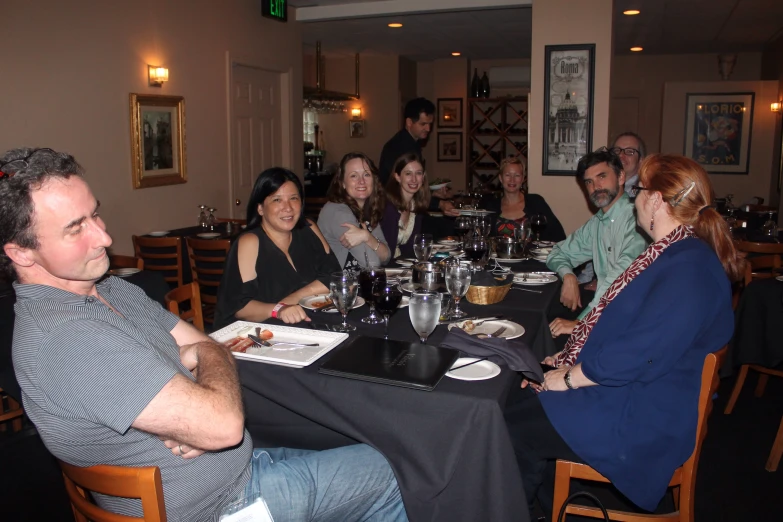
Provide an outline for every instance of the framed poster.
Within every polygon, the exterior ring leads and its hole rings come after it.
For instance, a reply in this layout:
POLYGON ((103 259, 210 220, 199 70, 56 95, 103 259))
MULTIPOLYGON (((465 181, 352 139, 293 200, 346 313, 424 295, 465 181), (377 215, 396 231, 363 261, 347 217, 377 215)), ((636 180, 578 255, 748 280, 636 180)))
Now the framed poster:
POLYGON ((684 147, 684 155, 696 161, 709 173, 720 174, 748 174, 754 97, 754 92, 738 93, 687 93, 686 98, 686 120, 684 147))
POLYGON ((462 132, 439 132, 437 135, 437 162, 462 162, 462 132))
POLYGON ((545 145, 543 155, 543 175, 574 175, 579 159, 592 149, 592 126, 595 43, 582 45, 558 45, 545 47, 544 126, 545 145))
POLYGON ((349 136, 352 138, 363 138, 365 135, 365 120, 350 120, 349 123, 349 136))
POLYGON ((461 128, 463 124, 463 102, 462 98, 437 98, 437 109, 438 127, 455 128, 461 128))
POLYGON ((147 95, 130 93, 131 150, 133 185, 135 189, 183 183, 187 182, 186 171, 186 157, 184 119, 184 98, 179 96, 147 95))

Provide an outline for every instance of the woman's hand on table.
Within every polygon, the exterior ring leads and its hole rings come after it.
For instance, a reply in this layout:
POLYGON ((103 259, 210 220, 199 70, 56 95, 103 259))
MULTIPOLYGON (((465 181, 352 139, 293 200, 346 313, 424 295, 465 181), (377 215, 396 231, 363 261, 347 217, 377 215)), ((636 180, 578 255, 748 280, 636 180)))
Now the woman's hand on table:
POLYGON ((551 334, 553 338, 557 337, 561 335, 571 335, 577 324, 577 321, 574 321, 561 318, 557 318, 551 322, 549 326, 551 334))
POLYGON ((347 229, 345 233, 340 238, 340 242, 343 247, 350 249, 359 245, 370 241, 373 236, 362 223, 359 227, 350 223, 344 223, 341 225, 347 229))
POLYGON ((278 312, 278 318, 286 324, 294 324, 303 321, 311 321, 302 307, 298 305, 287 305, 278 312))

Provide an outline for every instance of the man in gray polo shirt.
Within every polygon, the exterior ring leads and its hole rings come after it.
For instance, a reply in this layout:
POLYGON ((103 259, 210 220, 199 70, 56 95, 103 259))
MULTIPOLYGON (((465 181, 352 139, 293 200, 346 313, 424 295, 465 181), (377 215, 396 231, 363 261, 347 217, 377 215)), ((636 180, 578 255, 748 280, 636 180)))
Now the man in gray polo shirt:
MULTIPOLYGON (((114 277, 101 280, 109 266, 107 249, 112 244, 98 211, 99 205, 82 176, 82 169, 71 156, 48 149, 12 149, 0 158, 0 269, 13 278, 17 297, 13 353, 14 366, 22 391, 24 407, 49 450, 59 459, 75 465, 158 466, 161 471, 167 515, 170 521, 215 520, 231 501, 260 491, 275 520, 407 520, 393 473, 383 457, 368 446, 360 445, 321 452, 281 449, 253 450, 251 438, 245 430, 240 390, 233 357, 227 349, 149 299, 139 288, 114 277)), ((107 509, 131 516, 141 516, 139 500, 100 496, 96 500, 107 509)))

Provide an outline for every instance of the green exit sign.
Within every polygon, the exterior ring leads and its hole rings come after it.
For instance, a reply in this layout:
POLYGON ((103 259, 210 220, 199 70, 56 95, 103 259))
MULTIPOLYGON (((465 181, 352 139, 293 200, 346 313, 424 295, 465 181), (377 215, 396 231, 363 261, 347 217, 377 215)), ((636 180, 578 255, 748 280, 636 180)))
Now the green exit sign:
POLYGON ((262 16, 284 22, 287 22, 287 0, 262 0, 262 16))

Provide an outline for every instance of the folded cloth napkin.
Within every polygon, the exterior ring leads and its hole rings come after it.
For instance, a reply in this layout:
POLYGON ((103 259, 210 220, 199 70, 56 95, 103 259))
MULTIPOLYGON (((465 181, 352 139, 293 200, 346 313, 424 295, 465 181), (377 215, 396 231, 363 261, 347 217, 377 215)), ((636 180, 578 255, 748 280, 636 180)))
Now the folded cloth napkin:
POLYGON ((464 353, 476 357, 486 357, 497 364, 505 364, 512 370, 520 372, 527 378, 536 382, 543 382, 543 372, 539 362, 528 346, 519 339, 509 340, 502 338, 489 338, 481 339, 465 332, 460 328, 452 328, 440 344, 440 346, 459 350, 464 353))

